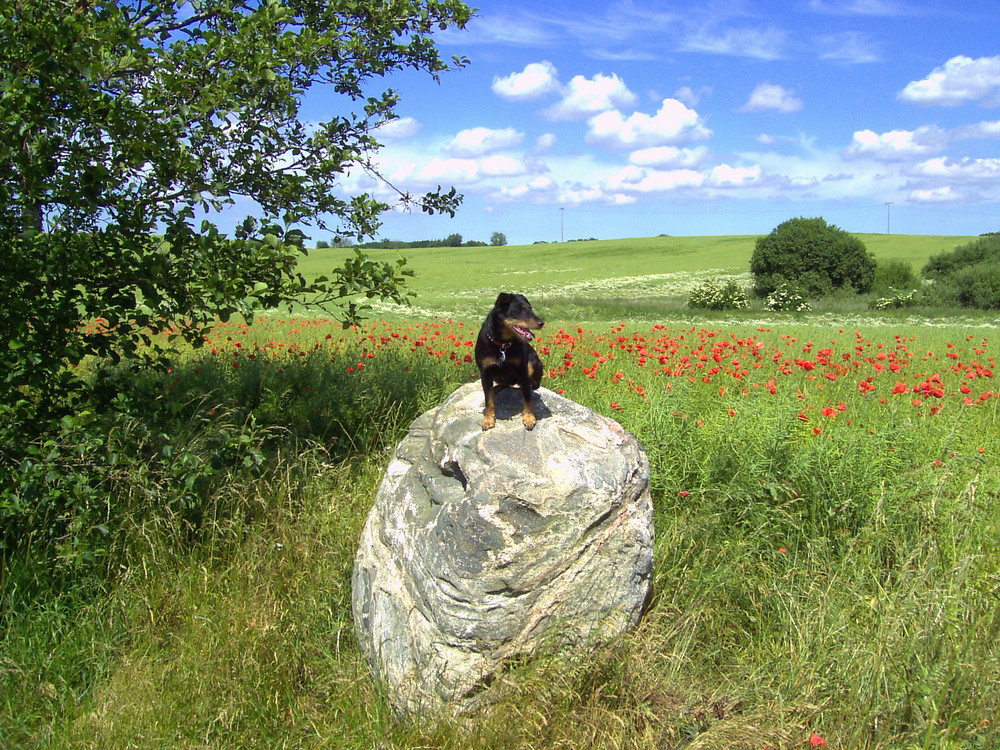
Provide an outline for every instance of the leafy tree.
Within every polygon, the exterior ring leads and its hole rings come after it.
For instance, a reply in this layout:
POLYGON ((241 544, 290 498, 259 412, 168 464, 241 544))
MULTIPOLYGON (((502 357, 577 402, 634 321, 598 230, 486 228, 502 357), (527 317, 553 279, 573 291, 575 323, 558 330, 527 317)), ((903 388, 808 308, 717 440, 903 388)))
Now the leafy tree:
POLYGON ((442 241, 442 245, 446 247, 458 247, 462 246, 463 242, 463 238, 461 234, 457 233, 452 233, 454 234, 449 235, 442 241))
POLYGON ((490 240, 490 246, 507 246, 507 239, 504 233, 498 231, 492 233, 490 240))
POLYGON ((954 305, 983 309, 1000 309, 1000 233, 981 235, 977 240, 960 246, 951 251, 932 256, 922 270, 923 275, 934 282, 927 292, 932 303, 942 305, 954 305))
MULTIPOLYGON (((71 393, 82 394, 76 366, 91 354, 102 359, 149 356, 150 335, 173 329, 196 347, 213 321, 302 298, 338 307, 347 321, 355 320, 364 308, 356 298, 405 299, 403 263, 375 263, 359 252, 325 278, 310 284, 296 270, 308 226, 359 238, 372 235, 388 205, 369 196, 340 197, 330 188, 345 171, 371 170, 371 156, 378 148, 378 126, 394 119, 398 96, 393 90, 373 91, 373 79, 409 67, 435 76, 466 63, 465 59, 443 60, 431 38, 433 31, 466 24, 471 11, 459 0, 397 0, 377 3, 331 0, 0 0, 0 289, 0 405, 23 421, 64 404, 71 393), (339 115, 317 125, 299 117, 305 93, 320 86, 340 98, 339 115), (216 212, 249 203, 257 207, 230 238, 211 221, 216 212)), ((430 212, 453 212, 462 197, 440 190, 419 198, 400 193, 400 200, 430 212)))
POLYGON ((876 265, 874 257, 857 238, 820 218, 795 218, 783 222, 769 234, 757 240, 750 267, 754 280, 755 294, 766 297, 784 284, 799 288, 809 296, 824 296, 838 289, 852 289, 858 292, 866 292, 872 287, 876 265))
POLYGON ((963 269, 972 267, 985 263, 1000 263, 1000 234, 996 233, 983 235, 974 241, 962 245, 952 250, 932 256, 922 270, 922 274, 928 279, 943 279, 963 269))

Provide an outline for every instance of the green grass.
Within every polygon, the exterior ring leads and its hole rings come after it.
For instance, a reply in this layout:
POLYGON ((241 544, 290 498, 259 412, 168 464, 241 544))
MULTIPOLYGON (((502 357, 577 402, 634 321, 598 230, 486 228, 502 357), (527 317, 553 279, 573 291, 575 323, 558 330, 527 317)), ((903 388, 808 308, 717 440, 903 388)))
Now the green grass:
POLYGON ((812 315, 705 315, 670 306, 631 318, 632 293, 674 271, 654 260, 671 241, 692 274, 717 268, 753 238, 733 238, 724 252, 704 238, 658 238, 633 243, 636 280, 624 281, 589 243, 566 243, 565 267, 576 264, 585 304, 570 301, 555 246, 437 251, 412 261, 440 277, 418 276, 417 308, 445 312, 453 321, 389 319, 345 334, 330 319, 302 317, 220 326, 204 350, 186 355, 168 375, 121 376, 143 407, 106 436, 108 450, 122 447, 121 472, 110 485, 112 533, 96 565, 65 559, 53 570, 42 566, 43 546, 4 552, 0 599, 0 747, 35 748, 807 748, 814 732, 835 748, 990 750, 1000 746, 1000 545, 1000 413, 992 320, 828 310, 812 315), (494 704, 467 718, 395 717, 367 669, 352 634, 350 580, 355 544, 391 451, 411 419, 476 374, 466 356, 493 292, 472 293, 519 280, 548 322, 538 345, 551 388, 621 421, 650 453, 656 529, 653 603, 636 632, 575 659, 547 653, 516 666, 496 685, 494 704), (503 256, 512 264, 505 277, 486 276, 480 259, 503 256), (603 318, 580 325, 573 304, 603 318))
MULTIPOLYGON (((757 235, 706 237, 662 237, 556 243, 519 246, 366 251, 373 259, 393 261, 403 252, 416 275, 409 285, 416 294, 413 310, 407 312, 394 308, 379 308, 380 314, 392 316, 475 317, 485 301, 500 291, 519 291, 566 316, 593 322, 615 318, 599 309, 590 309, 595 297, 615 304, 625 312, 654 315, 681 308, 691 288, 707 278, 747 275, 757 235)), ((946 251, 975 238, 950 236, 858 234, 877 260, 907 262, 918 272, 931 255, 946 251)), ((313 250, 301 266, 306 277, 318 276, 341 261, 346 251, 338 249, 313 250)))

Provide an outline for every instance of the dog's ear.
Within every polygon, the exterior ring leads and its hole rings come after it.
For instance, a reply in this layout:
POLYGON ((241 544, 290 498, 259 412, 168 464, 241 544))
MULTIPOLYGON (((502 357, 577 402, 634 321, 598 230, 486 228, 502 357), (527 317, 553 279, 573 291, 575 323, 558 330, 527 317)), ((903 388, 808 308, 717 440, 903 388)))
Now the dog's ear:
POLYGON ((512 293, 502 292, 498 295, 495 306, 500 307, 505 307, 509 305, 513 297, 512 293))

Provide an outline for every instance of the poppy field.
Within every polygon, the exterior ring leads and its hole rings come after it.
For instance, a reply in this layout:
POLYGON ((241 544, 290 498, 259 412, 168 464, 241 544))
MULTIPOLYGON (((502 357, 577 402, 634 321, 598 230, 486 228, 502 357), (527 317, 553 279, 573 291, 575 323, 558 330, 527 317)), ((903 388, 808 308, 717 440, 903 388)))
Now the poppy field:
POLYGON ((72 621, 44 611, 21 640, 34 655, 8 648, 4 688, 6 740, 22 745, 100 747, 756 748, 993 748, 1000 745, 1000 459, 1000 378, 994 327, 971 324, 912 325, 885 319, 863 326, 830 325, 777 316, 771 323, 701 320, 576 325, 540 310, 547 323, 534 344, 546 368, 542 386, 615 418, 637 436, 649 455, 655 515, 654 596, 637 631, 571 662, 549 653, 513 667, 493 688, 495 703, 469 718, 396 718, 370 678, 353 636, 349 589, 355 544, 392 449, 415 417, 477 375, 473 355, 478 319, 378 320, 346 330, 327 316, 269 317, 217 325, 170 369, 128 381, 146 407, 143 470, 123 485, 133 507, 120 515, 127 545, 113 552, 115 576, 105 595, 87 598, 72 621))

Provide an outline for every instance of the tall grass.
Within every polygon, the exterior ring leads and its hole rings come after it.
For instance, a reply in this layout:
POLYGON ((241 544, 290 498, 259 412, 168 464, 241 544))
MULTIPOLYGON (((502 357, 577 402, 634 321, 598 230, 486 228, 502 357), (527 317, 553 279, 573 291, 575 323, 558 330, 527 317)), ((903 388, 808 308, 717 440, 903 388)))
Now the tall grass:
POLYGON ((857 331, 799 323, 762 327, 715 320, 703 326, 606 326, 583 330, 551 319, 538 346, 549 375, 544 385, 616 418, 637 435, 650 454, 656 518, 654 601, 638 630, 587 655, 542 654, 515 667, 496 685, 493 704, 467 717, 395 717, 368 673, 353 636, 349 582, 356 540, 391 450, 412 418, 476 375, 469 356, 476 326, 457 323, 379 323, 345 335, 324 320, 297 319, 221 328, 205 350, 188 355, 170 374, 117 382, 141 395, 142 457, 116 485, 113 539, 96 564, 63 566, 52 576, 37 570, 30 548, 7 554, 0 597, 5 627, 0 645, 0 747, 558 748, 805 748, 814 734, 836 748, 994 748, 1000 746, 996 720, 1000 706, 1000 467, 1000 415, 992 343, 983 329, 883 327, 857 331), (203 478, 184 494, 188 475, 203 478))

